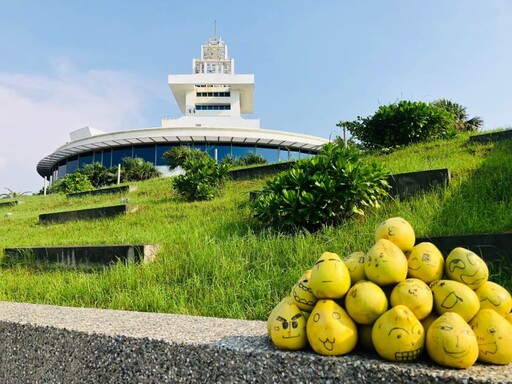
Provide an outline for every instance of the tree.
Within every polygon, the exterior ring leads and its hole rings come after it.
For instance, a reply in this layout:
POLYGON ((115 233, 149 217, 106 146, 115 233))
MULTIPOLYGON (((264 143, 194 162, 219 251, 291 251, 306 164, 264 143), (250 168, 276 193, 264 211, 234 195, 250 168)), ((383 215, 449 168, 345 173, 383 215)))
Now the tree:
POLYGON ((96 162, 97 163, 87 164, 82 168, 77 171, 85 175, 86 175, 95 188, 98 188, 110 185, 116 183, 117 179, 117 170, 115 167, 107 168, 100 163, 96 162))
POLYGON ((387 148, 406 145, 417 142, 452 136, 455 132, 453 114, 438 106, 419 101, 415 102, 402 100, 396 103, 379 107, 375 114, 365 118, 358 116, 355 121, 340 121, 337 125, 343 128, 347 128, 353 137, 361 142, 362 146, 369 148, 387 148))
POLYGON ((161 175, 152 162, 146 161, 144 159, 136 157, 134 158, 129 157, 125 157, 123 160, 122 172, 121 176, 124 181, 136 181, 147 180, 158 177, 161 175))
POLYGON ((459 132, 475 132, 481 129, 483 125, 483 121, 480 117, 476 116, 472 118, 469 117, 466 111, 466 107, 462 106, 462 105, 443 98, 435 101, 434 100, 433 104, 445 110, 453 115, 455 119, 454 125, 456 130, 459 132))

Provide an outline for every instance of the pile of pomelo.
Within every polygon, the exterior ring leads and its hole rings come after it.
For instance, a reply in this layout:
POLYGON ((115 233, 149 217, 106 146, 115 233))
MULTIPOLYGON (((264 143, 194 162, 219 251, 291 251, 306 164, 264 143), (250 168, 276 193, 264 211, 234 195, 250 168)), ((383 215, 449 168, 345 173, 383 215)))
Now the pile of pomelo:
POLYGON ((342 260, 336 253, 324 252, 313 267, 305 272, 291 290, 290 295, 277 304, 270 314, 267 324, 269 335, 274 345, 283 350, 300 350, 310 346, 316 353, 324 355, 342 355, 350 353, 358 344, 365 350, 377 352, 382 358, 392 361, 415 361, 425 352, 436 362, 447 367, 466 368, 478 361, 495 364, 507 364, 512 362, 512 297, 505 288, 488 280, 489 274, 487 265, 478 255, 464 248, 454 248, 445 259, 434 244, 426 242, 415 245, 415 234, 411 225, 404 219, 397 217, 382 222, 375 231, 375 243, 367 253, 356 252, 342 260))

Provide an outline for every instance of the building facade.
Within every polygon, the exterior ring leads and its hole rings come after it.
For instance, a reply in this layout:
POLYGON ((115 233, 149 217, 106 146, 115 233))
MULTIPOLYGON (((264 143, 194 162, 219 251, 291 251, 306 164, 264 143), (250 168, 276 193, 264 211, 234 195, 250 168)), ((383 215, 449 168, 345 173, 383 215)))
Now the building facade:
POLYGON ((260 128, 259 119, 248 119, 241 116, 253 113, 254 99, 254 74, 235 74, 233 58, 229 58, 227 46, 219 36, 211 36, 206 45, 201 45, 201 58, 192 60, 192 74, 168 76, 168 83, 182 115, 176 119, 163 119, 160 127, 131 130, 108 133, 88 127, 79 129, 70 133, 70 141, 57 149, 38 163, 37 170, 40 175, 54 181, 88 164, 98 162, 107 167, 119 165, 124 157, 139 157, 154 163, 163 174, 170 174, 166 163, 162 156, 166 151, 176 146, 187 146, 205 151, 219 161, 228 155, 234 158, 245 156, 251 152, 261 155, 269 162, 287 161, 312 156, 318 152, 327 139, 308 135, 260 128))

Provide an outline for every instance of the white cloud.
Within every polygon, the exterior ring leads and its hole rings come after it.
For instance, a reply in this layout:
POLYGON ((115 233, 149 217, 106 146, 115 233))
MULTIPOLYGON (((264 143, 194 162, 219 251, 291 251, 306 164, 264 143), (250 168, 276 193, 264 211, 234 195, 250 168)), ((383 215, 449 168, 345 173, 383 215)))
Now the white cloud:
POLYGON ((92 70, 85 72, 75 72, 69 63, 62 62, 58 64, 54 75, 47 77, 15 73, 0 73, 0 189, 27 190, 36 192, 43 186, 43 181, 36 171, 37 162, 69 140, 69 132, 85 126, 89 126, 106 131, 112 131, 143 127, 144 95, 149 89, 129 73, 104 70, 92 70))

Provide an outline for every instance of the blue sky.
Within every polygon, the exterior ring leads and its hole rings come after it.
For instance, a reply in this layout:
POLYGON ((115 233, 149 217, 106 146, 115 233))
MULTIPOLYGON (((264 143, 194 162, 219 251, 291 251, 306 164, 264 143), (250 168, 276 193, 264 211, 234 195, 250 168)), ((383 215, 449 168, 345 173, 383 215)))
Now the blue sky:
POLYGON ((0 194, 7 188, 22 191, 38 191, 43 185, 35 170, 37 162, 68 140, 70 131, 86 126, 108 131, 160 126, 161 117, 179 117, 179 111, 167 84, 167 74, 191 73, 192 59, 200 56, 200 47, 214 31, 214 20, 235 61, 235 72, 255 74, 255 107, 253 117, 260 118, 262 128, 301 132, 329 138, 339 134, 336 122, 372 114, 378 107, 401 99, 431 101, 445 97, 466 106, 469 114, 483 117, 486 129, 512 126, 512 105, 510 95, 512 88, 512 0, 352 1, 329 0, 313 2, 304 0, 263 1, 184 1, 0 0, 0 194))

